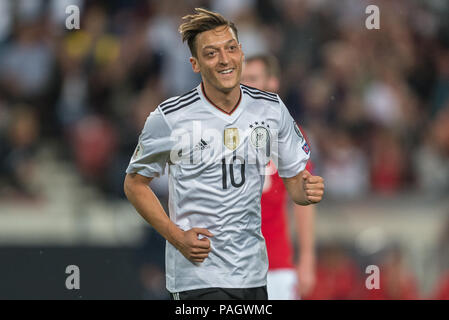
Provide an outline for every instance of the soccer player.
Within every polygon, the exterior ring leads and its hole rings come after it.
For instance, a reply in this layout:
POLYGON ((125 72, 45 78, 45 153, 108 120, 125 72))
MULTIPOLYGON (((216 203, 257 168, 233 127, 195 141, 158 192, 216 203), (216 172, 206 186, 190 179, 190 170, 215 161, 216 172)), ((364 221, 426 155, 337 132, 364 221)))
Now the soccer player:
MULTIPOLYGON (((274 300, 292 300, 307 295, 313 287, 316 279, 315 270, 314 227, 315 210, 313 205, 305 206, 293 205, 294 212, 296 237, 300 255, 298 266, 295 271, 293 260, 293 252, 287 225, 287 205, 286 200, 287 192, 278 173, 265 176, 265 181, 261 201, 262 227, 262 233, 266 240, 269 263, 267 282, 268 298, 274 300)), ((280 84, 278 63, 275 57, 270 55, 257 55, 245 59, 244 67, 242 73, 242 83, 260 89, 277 93, 280 84)), ((311 171, 311 165, 309 160, 306 167, 307 171, 311 171)), ((274 165, 271 161, 269 170, 275 171, 274 165)))
POLYGON ((265 242, 261 232, 260 200, 264 181, 264 170, 270 159, 274 161, 290 196, 296 204, 307 205, 321 201, 324 191, 324 183, 321 177, 311 175, 305 168, 310 155, 307 143, 278 95, 251 88, 240 84, 242 65, 244 58, 235 25, 218 14, 204 9, 196 9, 196 13, 184 17, 185 22, 179 28, 183 39, 188 45, 192 55, 190 61, 194 72, 201 74, 202 82, 192 90, 180 96, 171 98, 162 103, 148 117, 127 170, 124 185, 125 194, 136 209, 166 240, 166 285, 173 299, 267 299, 266 281, 268 260, 265 242), (169 169, 169 218, 165 212, 149 186, 150 181, 161 174, 168 163, 169 169))

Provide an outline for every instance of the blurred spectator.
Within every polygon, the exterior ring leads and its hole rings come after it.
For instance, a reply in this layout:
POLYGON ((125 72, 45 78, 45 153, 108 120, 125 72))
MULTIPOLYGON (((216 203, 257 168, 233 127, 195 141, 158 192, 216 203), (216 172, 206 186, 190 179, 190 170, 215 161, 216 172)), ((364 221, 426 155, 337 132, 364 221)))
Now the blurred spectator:
POLYGON ((313 291, 302 299, 307 300, 340 300, 357 299, 362 283, 357 264, 349 255, 346 249, 337 243, 327 244, 319 251, 317 269, 317 280, 313 291))
POLYGON ((403 186, 405 167, 406 161, 403 148, 394 134, 387 129, 377 129, 379 130, 372 135, 371 157, 372 161, 371 168, 371 184, 374 191, 386 194, 393 194, 399 191, 403 186))
POLYGON ((180 23, 183 16, 190 13, 189 8, 185 3, 173 0, 157 2, 156 9, 158 14, 149 22, 147 31, 148 35, 148 45, 157 53, 162 56, 161 69, 161 78, 165 96, 179 95, 188 91, 200 81, 199 75, 193 73, 191 65, 189 61, 190 53, 187 45, 182 42, 178 29, 180 23))
POLYGON ((438 79, 435 85, 433 93, 432 106, 432 115, 436 114, 440 109, 446 105, 449 98, 449 47, 444 49, 440 49, 436 56, 436 68, 438 72, 438 79))
POLYGON ((424 143, 418 147, 414 155, 414 166, 416 171, 418 184, 422 190, 427 192, 435 196, 444 196, 448 194, 449 190, 449 102, 447 106, 439 111, 429 126, 429 130, 424 135, 423 139, 424 143))
POLYGON ((365 290, 365 299, 388 300, 415 300, 420 298, 418 291, 417 280, 413 274, 406 265, 405 257, 403 252, 399 247, 395 246, 388 249, 383 258, 379 266, 380 272, 380 288, 378 289, 365 290))
POLYGON ((348 133, 342 130, 330 130, 326 132, 334 138, 332 140, 326 139, 323 143, 324 160, 322 164, 322 168, 323 176, 326 180, 326 188, 327 196, 336 199, 353 199, 365 195, 369 188, 368 171, 368 165, 366 157, 363 153, 354 143, 348 133))
POLYGON ((25 24, 31 21, 35 21, 38 17, 42 15, 45 8, 43 0, 28 1, 26 0, 18 0, 13 2, 15 2, 17 17, 21 24, 25 24))
POLYGON ((430 299, 439 300, 449 300, 449 272, 445 272, 438 280, 435 290, 430 297, 430 299))
POLYGON ((430 294, 429 299, 445 300, 449 300, 449 237, 449 215, 447 214, 443 222, 439 231, 438 241, 436 249, 434 253, 434 258, 438 263, 438 268, 436 268, 440 271, 440 275, 436 278, 436 282, 434 284, 433 290, 430 294))
MULTIPOLYGON (((116 127, 118 142, 116 153, 112 159, 108 171, 108 190, 111 196, 118 198, 124 197, 123 190, 124 171, 129 164, 130 156, 134 153, 136 146, 136 140, 140 133, 149 114, 154 111, 161 99, 161 90, 155 90, 159 85, 150 82, 141 92, 135 101, 127 109, 126 115, 121 120, 121 125, 116 127)), ((152 181, 152 185, 154 184, 163 183, 162 180, 167 184, 166 175, 152 181)), ((165 197, 161 194, 157 194, 159 199, 165 197)), ((168 192, 168 185, 165 186, 166 192, 168 192)))
POLYGON ((4 137, 0 136, 0 194, 4 197, 34 198, 37 194, 37 190, 34 190, 29 182, 34 173, 35 167, 35 158, 39 142, 39 123, 34 110, 29 106, 15 106, 14 110, 10 115, 9 125, 4 137))
POLYGON ((30 99, 42 96, 43 92, 47 90, 51 80, 54 57, 51 44, 44 41, 40 26, 42 22, 39 20, 34 20, 18 26, 15 36, 12 41, 4 46, 0 53, 0 82, 7 95, 16 99, 20 98, 30 99))
POLYGON ((72 135, 72 140, 76 164, 80 173, 87 181, 96 184, 103 189, 107 187, 107 183, 106 178, 107 174, 107 170, 113 159, 111 156, 115 154, 117 145, 117 138, 115 129, 110 122, 103 118, 96 116, 90 116, 84 118, 74 127, 72 135))
POLYGON ((254 12, 250 10, 240 11, 240 13, 235 20, 236 25, 238 25, 238 34, 239 40, 242 45, 242 49, 244 52, 246 57, 248 57, 256 55, 265 54, 269 51, 269 47, 266 39, 260 31, 261 25, 257 17, 254 12))
POLYGON ((244 12, 253 11, 254 6, 257 0, 227 0, 229 1, 212 0, 210 4, 212 10, 219 12, 224 16, 225 16, 232 21, 234 21, 244 12))
POLYGON ((2 43, 8 36, 11 31, 12 23, 12 16, 10 15, 11 9, 11 1, 7 0, 0 0, 0 43, 2 43))
POLYGON ((395 94, 389 86, 381 82, 376 82, 367 87, 365 97, 365 108, 367 115, 372 121, 381 125, 394 127, 401 118, 403 118, 403 114, 399 108, 399 102, 395 94))
POLYGON ((90 41, 88 35, 83 32, 74 32, 66 37, 63 42, 60 50, 59 61, 61 76, 61 89, 56 108, 58 121, 61 127, 69 127, 82 118, 87 113, 88 91, 88 78, 84 68, 82 59, 86 56, 88 44, 90 41))

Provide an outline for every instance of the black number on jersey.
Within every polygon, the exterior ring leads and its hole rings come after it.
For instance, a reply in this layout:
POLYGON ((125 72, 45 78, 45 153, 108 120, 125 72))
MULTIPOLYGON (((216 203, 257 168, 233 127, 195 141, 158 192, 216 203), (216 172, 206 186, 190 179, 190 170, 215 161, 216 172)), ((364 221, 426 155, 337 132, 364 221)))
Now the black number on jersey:
MULTIPOLYGON (((233 186, 237 188, 241 187, 245 182, 245 162, 243 158, 234 154, 232 163, 229 164, 230 179, 232 186, 233 186), (241 181, 238 183, 236 183, 234 175, 234 163, 237 159, 240 161, 241 181)), ((222 162, 222 183, 223 189, 227 189, 227 167, 225 159, 223 157, 222 162)))

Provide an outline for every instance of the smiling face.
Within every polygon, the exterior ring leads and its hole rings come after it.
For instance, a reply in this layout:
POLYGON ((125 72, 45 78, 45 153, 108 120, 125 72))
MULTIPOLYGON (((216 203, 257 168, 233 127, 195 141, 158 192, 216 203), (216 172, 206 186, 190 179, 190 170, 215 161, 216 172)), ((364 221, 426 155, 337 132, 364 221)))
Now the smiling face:
POLYGON ((234 33, 230 27, 226 26, 221 26, 214 29, 203 32, 197 35, 196 42, 196 57, 191 57, 190 60, 194 72, 201 73, 203 81, 207 87, 211 87, 222 92, 227 93, 238 86, 240 82, 242 67, 244 56, 239 43, 234 33))

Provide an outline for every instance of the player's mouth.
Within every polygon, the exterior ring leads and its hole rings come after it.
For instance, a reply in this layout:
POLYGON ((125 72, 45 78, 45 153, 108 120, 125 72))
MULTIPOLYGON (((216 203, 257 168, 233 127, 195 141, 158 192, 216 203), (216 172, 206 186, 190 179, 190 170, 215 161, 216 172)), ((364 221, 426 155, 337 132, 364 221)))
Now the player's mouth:
POLYGON ((229 75, 233 74, 234 70, 234 68, 231 68, 227 69, 219 71, 217 72, 223 75, 229 75))

